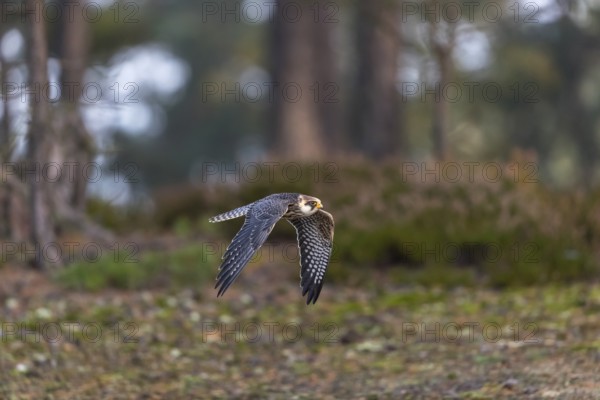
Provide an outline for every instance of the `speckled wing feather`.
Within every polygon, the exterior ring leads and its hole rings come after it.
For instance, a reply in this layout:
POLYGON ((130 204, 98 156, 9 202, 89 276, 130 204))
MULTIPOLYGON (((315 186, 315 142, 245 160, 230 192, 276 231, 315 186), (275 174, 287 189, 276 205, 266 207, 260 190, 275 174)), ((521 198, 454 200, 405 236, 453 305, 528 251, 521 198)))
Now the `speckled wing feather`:
POLYGON ((257 250, 263 245, 275 224, 283 215, 287 211, 288 201, 278 198, 269 196, 250 205, 251 206, 246 213, 246 219, 242 227, 230 244, 224 254, 217 278, 216 288, 219 288, 217 297, 223 295, 252 257, 257 250))
POLYGON ((254 203, 249 204, 224 213, 218 215, 210 218, 209 222, 215 223, 237 218, 246 215, 251 208, 254 203))
POLYGON ((296 229, 300 255, 301 270, 300 274, 301 280, 302 296, 308 294, 307 299, 307 304, 316 303, 322 289, 324 276, 328 265, 332 250, 334 230, 334 223, 332 215, 322 210, 310 216, 289 220, 296 229))

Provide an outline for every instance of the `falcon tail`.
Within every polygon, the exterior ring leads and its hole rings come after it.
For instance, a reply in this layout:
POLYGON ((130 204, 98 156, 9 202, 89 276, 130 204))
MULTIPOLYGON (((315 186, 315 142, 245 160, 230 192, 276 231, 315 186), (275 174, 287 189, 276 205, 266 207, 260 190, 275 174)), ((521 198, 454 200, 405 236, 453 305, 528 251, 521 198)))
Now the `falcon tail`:
POLYGON ((213 223, 220 222, 244 216, 247 214, 251 207, 251 205, 246 205, 224 213, 220 214, 209 219, 209 222, 213 223))

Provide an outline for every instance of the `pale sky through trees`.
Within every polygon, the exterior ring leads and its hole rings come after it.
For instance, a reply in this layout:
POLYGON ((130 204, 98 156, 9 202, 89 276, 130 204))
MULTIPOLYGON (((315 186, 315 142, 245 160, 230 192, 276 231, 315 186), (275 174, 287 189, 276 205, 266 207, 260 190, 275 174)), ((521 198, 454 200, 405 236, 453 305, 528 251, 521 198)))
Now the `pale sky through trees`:
MULTIPOLYGON (((92 62, 85 75, 86 82, 97 84, 103 93, 99 100, 83 102, 82 112, 86 126, 95 137, 101 149, 109 154, 114 153, 113 133, 119 132, 131 137, 159 138, 169 126, 169 109, 179 105, 186 92, 200 89, 192 86, 198 67, 178 55, 177 43, 157 38, 121 47, 101 64, 92 62)), ((261 1, 244 0, 241 7, 248 13, 233 27, 256 37, 239 41, 218 70, 208 70, 209 74, 201 77, 203 82, 220 81, 260 87, 273 81, 269 71, 264 37, 257 33, 272 24, 273 16, 269 14, 270 7, 260 7, 261 1)), ((462 20, 456 24, 456 35, 452 53, 453 66, 456 72, 475 79, 494 79, 495 65, 499 61, 497 50, 499 24, 477 19, 473 21, 462 20)), ((398 21, 397 26, 411 46, 404 49, 398 62, 396 88, 401 96, 413 101, 422 94, 404 92, 403 82, 416 82, 434 86, 437 79, 437 66, 427 46, 427 25, 419 16, 403 16, 398 21)), ((549 0, 531 1, 519 0, 518 7, 511 3, 503 4, 508 28, 517 28, 524 31, 555 23, 563 13, 559 3, 549 0), (536 22, 528 25, 520 21, 529 16, 536 22), (511 25, 509 20, 517 18, 517 22, 511 25), (511 15, 518 9, 518 17, 511 15)), ((3 34, 0 44, 3 59, 12 64, 8 73, 9 81, 21 86, 27 77, 23 59, 25 42, 22 32, 15 27, 3 34)), ((356 67, 350 61, 355 56, 348 45, 354 34, 349 22, 351 15, 342 9, 336 16, 341 23, 335 25, 336 56, 345 63, 339 67, 340 82, 356 67)), ((241 138, 232 143, 237 158, 247 160, 265 153, 264 127, 249 126, 238 131, 241 138)), ((16 137, 16 155, 23 152, 28 120, 27 96, 20 94, 10 100, 11 124, 16 137)), ((469 126, 456 134, 466 143, 483 143, 471 148, 471 152, 489 152, 484 143, 492 143, 489 138, 499 135, 481 126, 469 126)), ((597 7, 598 1, 574 2, 566 12, 576 24, 583 27, 591 23, 589 7, 597 7)), ((267 114, 267 90, 258 93, 252 87, 243 93, 242 103, 246 102, 251 112, 267 114)), ((578 156, 575 151, 555 157, 557 164, 548 169, 550 176, 573 174, 572 163, 564 161, 578 156)), ((424 136, 411 140, 413 154, 420 159, 430 153, 430 142, 424 136)), ((60 66, 51 52, 48 64, 50 83, 55 83, 60 75, 60 66)), ((345 83, 337 83, 340 95, 349 95, 345 83)), ((112 157, 101 154, 98 160, 111 162, 112 157)), ((200 110, 209 108, 206 102, 195 106, 200 110)), ((51 98, 58 94, 52 86, 48 92, 51 98)), ((412 132, 429 128, 425 125, 419 124, 412 132)), ((229 30, 233 25, 225 23, 219 29, 229 30)), ((201 135, 205 127, 199 124, 196 133, 201 135)), ((112 2, 107 0, 99 3, 109 7, 112 2)), ((93 87, 88 92, 91 97, 96 93, 93 87)), ((193 168, 191 164, 187 167, 190 174, 193 168)), ((586 88, 596 86, 588 82, 586 88)))

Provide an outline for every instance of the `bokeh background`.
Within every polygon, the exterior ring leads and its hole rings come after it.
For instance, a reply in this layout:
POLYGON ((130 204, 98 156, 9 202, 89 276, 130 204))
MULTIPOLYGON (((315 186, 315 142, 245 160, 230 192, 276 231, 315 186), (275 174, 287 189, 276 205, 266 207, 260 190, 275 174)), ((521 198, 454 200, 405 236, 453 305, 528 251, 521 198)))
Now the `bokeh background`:
POLYGON ((1 326, 0 393, 19 397, 125 398, 421 398, 598 398, 600 233, 599 148, 600 129, 600 4, 594 0, 445 1, 161 0, 1 1, 0 6, 0 158, 1 326), (222 252, 243 221, 211 225, 207 218, 275 192, 299 192, 319 197, 336 220, 334 253, 319 303, 307 308, 300 295, 294 230, 282 222, 223 299, 216 299, 212 286, 222 252), (68 337, 65 323, 80 324, 68 337))

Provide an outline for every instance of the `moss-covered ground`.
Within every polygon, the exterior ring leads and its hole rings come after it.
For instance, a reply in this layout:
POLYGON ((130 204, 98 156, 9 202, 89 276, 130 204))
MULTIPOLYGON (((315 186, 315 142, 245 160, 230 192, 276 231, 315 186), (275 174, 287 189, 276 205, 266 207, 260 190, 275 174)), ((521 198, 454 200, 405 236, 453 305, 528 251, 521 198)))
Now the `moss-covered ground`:
MULTIPOLYGON (((160 284, 146 282, 116 289, 110 285, 75 288, 73 276, 42 274, 6 265, 0 272, 2 331, 0 346, 0 397, 8 399, 99 399, 278 398, 448 399, 589 399, 600 398, 600 284, 586 283, 499 289, 405 285, 388 279, 385 271, 374 270, 357 284, 328 283, 316 305, 306 306, 300 295, 295 266, 275 260, 251 263, 223 298, 217 298, 211 284, 217 266, 199 262, 200 271, 188 285, 179 281, 178 268, 165 267, 160 284)), ((174 258, 185 260, 186 249, 174 258)), ((173 257, 166 257, 164 263, 171 264, 173 257)))

